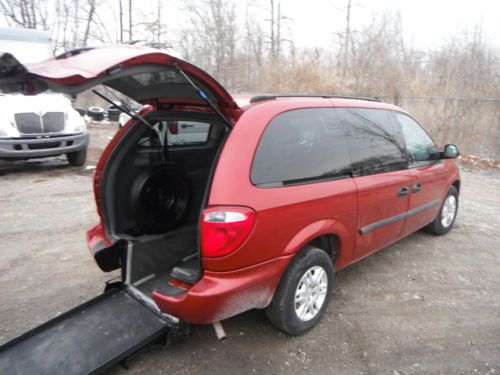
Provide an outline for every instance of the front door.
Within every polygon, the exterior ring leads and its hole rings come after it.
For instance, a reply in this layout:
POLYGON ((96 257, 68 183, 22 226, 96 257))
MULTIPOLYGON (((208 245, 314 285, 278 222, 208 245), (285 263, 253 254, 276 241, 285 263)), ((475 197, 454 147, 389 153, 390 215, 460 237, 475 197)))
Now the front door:
POLYGON ((355 183, 358 191, 358 218, 355 260, 363 257, 388 245, 398 239, 402 231, 409 202, 410 188, 409 174, 407 168, 407 156, 400 128, 395 122, 390 112, 385 110, 357 108, 342 108, 340 112, 346 128, 351 156, 355 183))
POLYGON ((413 119, 409 116, 402 113, 396 112, 395 117, 401 127, 409 157, 409 173, 411 181, 411 187, 409 209, 402 235, 404 236, 417 230, 434 220, 439 211, 441 205, 441 201, 447 189, 446 171, 443 162, 435 159, 437 148, 434 142, 424 129, 413 119))

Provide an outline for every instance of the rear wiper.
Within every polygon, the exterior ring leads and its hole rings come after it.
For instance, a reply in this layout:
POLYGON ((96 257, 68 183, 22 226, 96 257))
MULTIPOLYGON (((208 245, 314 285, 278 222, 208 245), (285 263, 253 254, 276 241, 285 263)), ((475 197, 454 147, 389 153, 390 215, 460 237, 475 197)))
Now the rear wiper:
POLYGON ((197 86, 179 66, 178 64, 175 64, 175 67, 178 71, 188 82, 195 90, 200 97, 211 107, 222 120, 225 124, 228 130, 232 129, 232 125, 228 118, 219 110, 206 94, 202 89, 197 86))
POLYGON ((164 146, 163 137, 162 138, 161 132, 152 125, 142 116, 138 113, 128 109, 120 104, 114 102, 102 94, 95 90, 92 90, 92 92, 101 98, 129 116, 141 122, 153 130, 157 135, 161 146, 164 146))

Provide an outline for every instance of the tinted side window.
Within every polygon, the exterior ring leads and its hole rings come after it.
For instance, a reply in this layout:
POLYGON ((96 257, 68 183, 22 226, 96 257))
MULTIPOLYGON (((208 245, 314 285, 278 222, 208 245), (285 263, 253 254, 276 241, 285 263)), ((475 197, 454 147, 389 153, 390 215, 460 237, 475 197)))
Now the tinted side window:
POLYGON ((393 171, 403 169, 407 167, 407 157, 402 134, 398 124, 394 121, 391 113, 385 110, 352 108, 343 108, 339 111, 345 126, 349 141, 353 170, 354 172, 363 175, 393 171))
POLYGON ((417 122, 407 115, 400 113, 394 113, 401 126, 410 160, 410 163, 414 164, 420 162, 430 160, 430 152, 437 150, 436 146, 430 137, 422 127, 417 122))
POLYGON ((350 161, 344 131, 334 108, 319 108, 317 109, 304 109, 289 111, 282 114, 273 119, 267 127, 261 139, 253 161, 251 176, 252 183, 257 185, 270 184, 295 184, 303 182, 346 176, 350 169, 350 161))

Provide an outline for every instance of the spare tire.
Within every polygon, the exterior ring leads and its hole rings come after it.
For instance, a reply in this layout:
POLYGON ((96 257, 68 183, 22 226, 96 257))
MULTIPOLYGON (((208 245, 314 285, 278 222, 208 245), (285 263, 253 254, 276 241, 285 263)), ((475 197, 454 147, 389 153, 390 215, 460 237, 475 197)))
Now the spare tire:
POLYGON ((138 225, 139 231, 144 234, 152 234, 165 232, 175 227, 182 220, 186 213, 189 201, 189 185, 187 181, 180 170, 174 166, 167 164, 162 164, 156 166, 141 173, 134 179, 130 192, 130 198, 131 210, 138 225))

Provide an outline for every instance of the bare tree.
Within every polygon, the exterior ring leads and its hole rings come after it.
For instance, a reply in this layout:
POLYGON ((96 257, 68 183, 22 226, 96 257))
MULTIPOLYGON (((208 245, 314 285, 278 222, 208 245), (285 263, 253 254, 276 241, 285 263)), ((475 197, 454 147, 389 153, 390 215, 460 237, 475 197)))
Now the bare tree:
POLYGON ((96 0, 87 0, 88 10, 86 20, 86 25, 84 35, 82 40, 82 44, 83 46, 87 46, 91 26, 94 20, 94 18, 96 7, 96 0))
POLYGON ((236 22, 235 6, 232 0, 202 0, 196 1, 190 0, 185 2, 184 9, 187 13, 190 25, 183 30, 185 37, 184 43, 182 45, 187 53, 195 63, 211 72, 220 80, 230 86, 234 83, 234 64, 236 53, 236 35, 237 29, 236 22), (191 35, 193 37, 186 37, 187 35, 191 35), (189 46, 186 42, 190 42, 189 46))
POLYGON ((39 28, 47 30, 48 28, 48 15, 47 2, 43 0, 0 0, 0 8, 7 22, 11 26, 15 26, 33 29, 39 28))

